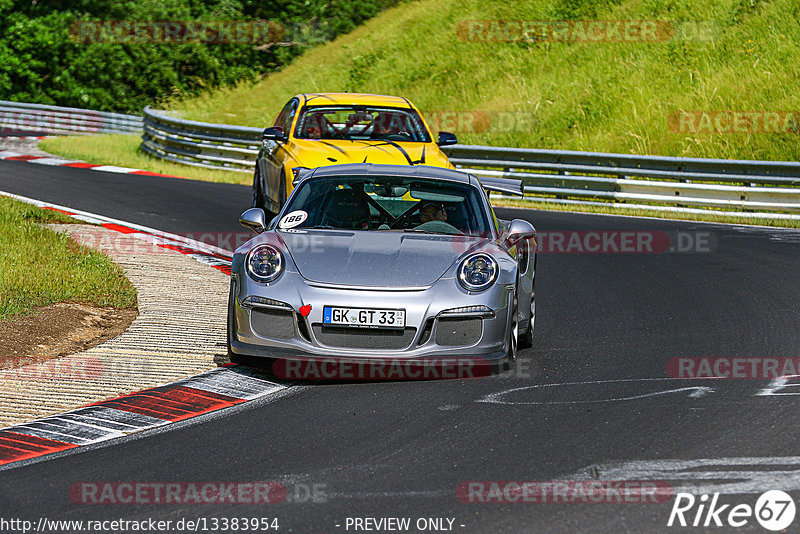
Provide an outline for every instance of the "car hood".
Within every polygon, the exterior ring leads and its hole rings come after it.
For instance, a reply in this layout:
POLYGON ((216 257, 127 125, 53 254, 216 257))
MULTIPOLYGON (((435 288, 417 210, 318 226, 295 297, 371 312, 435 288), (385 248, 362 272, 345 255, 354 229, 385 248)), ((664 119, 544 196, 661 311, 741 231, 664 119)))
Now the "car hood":
POLYGON ((434 166, 453 168, 449 161, 436 144, 380 141, 314 140, 299 140, 295 139, 288 148, 299 166, 311 168, 337 164, 358 163, 392 164, 403 165, 422 164, 434 166))
POLYGON ((390 231, 286 230, 279 232, 290 253, 295 265, 302 276, 309 281, 334 285, 374 287, 427 287, 437 281, 466 252, 485 242, 487 238, 407 233, 390 231))

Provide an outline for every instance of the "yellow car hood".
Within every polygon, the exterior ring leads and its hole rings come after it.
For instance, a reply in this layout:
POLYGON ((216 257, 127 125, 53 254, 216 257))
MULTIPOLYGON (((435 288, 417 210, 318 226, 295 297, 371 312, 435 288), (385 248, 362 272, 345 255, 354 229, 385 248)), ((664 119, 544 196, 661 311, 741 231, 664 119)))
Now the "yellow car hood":
POLYGON ((376 140, 353 141, 343 140, 299 140, 295 139, 286 147, 294 160, 296 166, 311 168, 330 165, 353 163, 366 163, 403 165, 420 164, 450 168, 454 168, 435 143, 414 143, 376 140))

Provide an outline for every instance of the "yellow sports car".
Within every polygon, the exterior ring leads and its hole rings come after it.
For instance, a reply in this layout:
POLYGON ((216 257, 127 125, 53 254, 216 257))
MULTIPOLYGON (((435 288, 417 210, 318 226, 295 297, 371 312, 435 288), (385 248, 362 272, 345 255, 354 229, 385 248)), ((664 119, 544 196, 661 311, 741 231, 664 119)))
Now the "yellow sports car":
POLYGON ((405 98, 390 96, 350 93, 319 93, 315 94, 300 94, 289 100, 277 117, 273 126, 266 128, 262 135, 262 146, 257 157, 253 186, 253 206, 276 213, 284 204, 298 174, 304 170, 330 165, 366 162, 380 164, 421 165, 454 168, 439 147, 458 143, 456 136, 449 132, 438 132, 437 142, 433 142, 430 130, 416 107, 405 98))

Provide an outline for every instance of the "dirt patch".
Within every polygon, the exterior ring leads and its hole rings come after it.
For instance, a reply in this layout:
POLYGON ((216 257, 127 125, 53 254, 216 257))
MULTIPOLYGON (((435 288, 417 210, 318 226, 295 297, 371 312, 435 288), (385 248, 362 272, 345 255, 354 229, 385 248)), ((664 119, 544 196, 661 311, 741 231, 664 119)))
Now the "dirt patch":
POLYGON ((0 368, 14 368, 82 351, 95 346, 124 332, 138 314, 136 309, 122 309, 64 302, 38 309, 32 314, 0 322, 0 368))

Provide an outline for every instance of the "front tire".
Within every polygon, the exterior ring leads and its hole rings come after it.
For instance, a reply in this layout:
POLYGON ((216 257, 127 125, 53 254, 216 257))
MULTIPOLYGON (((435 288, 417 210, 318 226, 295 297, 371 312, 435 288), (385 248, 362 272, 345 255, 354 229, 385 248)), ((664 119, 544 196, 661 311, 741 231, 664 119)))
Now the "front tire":
MULTIPOLYGON (((527 329, 524 331, 520 331, 518 338, 518 344, 517 342, 518 349, 525 349, 533 347, 533 332, 535 316, 535 282, 532 290, 531 301, 529 305, 531 313, 527 329)), ((519 287, 519 283, 518 281, 517 287, 519 287)))
POLYGON ((533 341, 532 337, 533 331, 533 317, 532 315, 529 327, 525 331, 520 333, 518 340, 518 349, 524 349, 531 348, 533 345, 533 341))
POLYGON ((237 360, 237 355, 233 353, 231 342, 233 334, 234 324, 234 315, 235 311, 234 302, 234 291, 235 285, 233 280, 231 280, 229 294, 227 320, 227 353, 229 360, 233 363, 239 363, 237 360))
POLYGON ((533 347, 533 333, 535 318, 535 296, 531 301, 530 307, 531 309, 531 313, 529 323, 527 329, 524 331, 520 332, 518 340, 518 349, 525 349, 533 347))
POLYGON ((518 302, 517 293, 515 292, 513 301, 514 311, 512 317, 512 321, 508 338, 508 346, 506 356, 506 362, 503 369, 507 371, 515 368, 518 351, 519 326, 518 315, 518 302))

